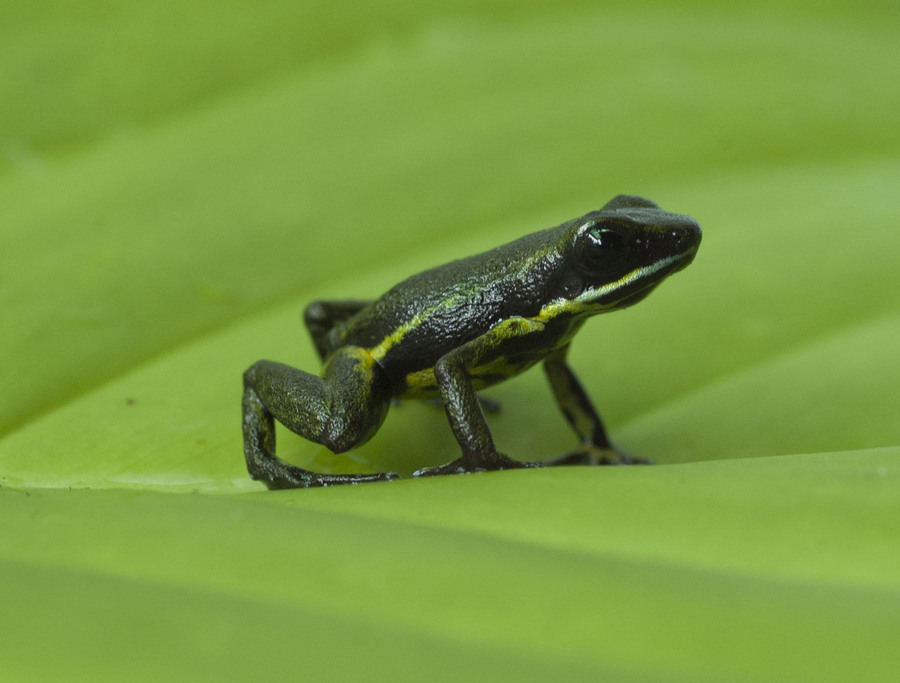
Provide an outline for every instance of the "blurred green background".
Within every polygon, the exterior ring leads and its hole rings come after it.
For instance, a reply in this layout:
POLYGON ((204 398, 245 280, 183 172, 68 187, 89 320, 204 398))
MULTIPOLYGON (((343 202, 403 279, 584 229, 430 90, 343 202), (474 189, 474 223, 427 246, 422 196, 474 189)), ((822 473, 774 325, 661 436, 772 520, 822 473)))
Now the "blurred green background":
MULTIPOLYGON (((895 668, 900 615, 900 398, 900 268, 900 6, 895 2, 791 2, 745 6, 706 2, 225 3, 7 2, 0 10, 0 434, 0 578, 9 589, 0 620, 0 653, 11 679, 283 676, 409 678, 644 680, 886 678, 895 668), (240 373, 261 356, 315 369, 300 315, 315 297, 372 297, 415 271, 479 251, 597 208, 617 193, 640 194, 699 220, 705 240, 695 263, 635 309, 589 322, 573 346, 572 361, 622 447, 658 462, 657 468, 522 472, 356 488, 270 494, 245 476, 240 443, 240 373)), ((371 443, 342 457, 281 432, 278 452, 300 464, 329 471, 410 471, 454 458, 456 448, 440 410, 402 404, 371 443)), ((571 440, 538 371, 496 389, 505 409, 490 421, 501 449, 524 460, 565 451, 571 440)))

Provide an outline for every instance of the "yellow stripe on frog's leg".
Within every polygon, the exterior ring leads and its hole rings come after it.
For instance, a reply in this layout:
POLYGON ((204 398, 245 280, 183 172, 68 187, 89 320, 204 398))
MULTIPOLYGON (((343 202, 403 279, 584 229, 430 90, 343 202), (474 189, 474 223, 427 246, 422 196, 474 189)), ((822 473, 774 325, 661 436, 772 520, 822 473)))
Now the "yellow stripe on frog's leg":
POLYGON ((524 463, 513 459, 497 451, 469 373, 472 368, 489 364, 501 343, 515 337, 519 337, 544 330, 543 323, 520 318, 511 318, 497 325, 484 335, 455 349, 444 356, 435 364, 434 372, 451 428, 462 450, 461 457, 446 465, 418 470, 413 476, 429 476, 528 467, 539 467, 540 463, 524 463))
POLYGON ((557 403, 564 416, 580 439, 580 448, 549 463, 555 465, 586 464, 629 464, 646 463, 647 461, 633 458, 612 444, 602 421, 593 404, 574 372, 565 360, 569 346, 565 346, 549 354, 544 361, 544 368, 557 403))

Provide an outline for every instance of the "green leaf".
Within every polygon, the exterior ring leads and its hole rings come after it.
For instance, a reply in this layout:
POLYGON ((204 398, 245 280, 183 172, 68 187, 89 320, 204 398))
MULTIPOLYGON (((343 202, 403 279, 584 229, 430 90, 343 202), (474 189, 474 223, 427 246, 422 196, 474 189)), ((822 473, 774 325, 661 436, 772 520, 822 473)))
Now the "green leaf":
MULTIPOLYGON (((896 670, 900 617, 900 305, 900 203, 899 50, 894 3, 760 3, 753 10, 705 2, 548 6, 538 3, 369 3, 343 11, 323 2, 238 5, 90 2, 74 12, 56 4, 4 6, 0 119, 0 358, 0 580, 3 586, 0 657, 10 680, 306 677, 315 680, 888 680, 896 670), (305 304, 319 297, 373 297, 409 274, 580 215, 622 192, 641 194, 700 220, 705 238, 695 263, 635 309, 590 321, 575 342, 571 360, 621 446, 658 463, 655 467, 546 469, 308 491, 268 492, 247 477, 240 449, 240 376, 263 356, 311 370, 317 365, 300 317, 305 304)), ((281 430, 279 454, 320 471, 411 471, 454 458, 457 450, 441 410, 409 402, 397 407, 371 443, 341 457, 281 430)), ((539 372, 496 388, 504 410, 488 419, 502 450, 522 459, 551 458, 572 443, 539 372)))

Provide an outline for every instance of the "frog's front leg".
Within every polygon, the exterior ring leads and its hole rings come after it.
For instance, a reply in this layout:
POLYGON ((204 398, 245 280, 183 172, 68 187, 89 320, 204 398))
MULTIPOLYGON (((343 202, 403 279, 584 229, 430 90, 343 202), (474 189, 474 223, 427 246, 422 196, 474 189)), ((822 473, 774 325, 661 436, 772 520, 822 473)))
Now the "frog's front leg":
POLYGON ((378 481, 396 478, 392 473, 335 475, 318 474, 287 463, 275 456, 275 419, 306 439, 324 445, 334 452, 343 452, 368 440, 382 424, 391 402, 387 385, 379 375, 380 369, 362 349, 347 348, 335 353, 326 364, 321 378, 286 365, 269 361, 259 361, 244 373, 243 419, 244 447, 248 470, 252 478, 261 481, 270 489, 303 488, 378 481))
POLYGON ((622 464, 649 464, 649 460, 632 457, 612 444, 601 419, 578 379, 566 361, 568 345, 551 353, 544 361, 544 367, 557 403, 561 411, 580 439, 580 447, 576 450, 547 463, 551 465, 568 465, 572 464, 593 465, 622 464))
POLYGON ((413 476, 429 476, 530 467, 541 467, 540 463, 523 463, 499 452, 496 448, 479 400, 471 381, 470 369, 478 366, 487 358, 493 357, 499 343, 514 336, 520 336, 532 331, 531 325, 539 325, 518 317, 502 323, 483 336, 459 347, 439 359, 434 368, 434 373, 452 431, 462 450, 462 457, 445 465, 420 469, 413 476))

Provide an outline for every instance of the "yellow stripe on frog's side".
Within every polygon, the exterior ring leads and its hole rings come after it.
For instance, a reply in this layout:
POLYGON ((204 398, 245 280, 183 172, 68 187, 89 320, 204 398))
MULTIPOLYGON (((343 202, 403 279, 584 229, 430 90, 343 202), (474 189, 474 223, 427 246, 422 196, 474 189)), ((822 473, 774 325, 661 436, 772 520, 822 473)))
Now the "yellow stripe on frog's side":
POLYGON ((406 374, 405 383, 407 388, 407 392, 413 395, 420 391, 427 393, 435 393, 438 389, 433 367, 406 374))
POLYGON ((407 333, 419 326, 437 307, 434 307, 414 316, 407 322, 401 325, 390 334, 385 337, 381 342, 367 350, 371 357, 380 362, 387 354, 394 345, 400 343, 407 333))
MULTIPOLYGON (((497 355, 492 351, 501 346, 504 341, 516 337, 520 337, 544 329, 544 323, 518 317, 514 317, 501 321, 478 339, 478 356, 481 360, 475 360, 473 365, 467 367, 467 373, 474 389, 480 390, 519 373, 532 366, 541 359, 541 354, 521 362, 513 361, 503 354, 497 355)), ((404 396, 411 397, 433 396, 438 394, 437 384, 433 366, 407 374, 405 378, 406 390, 404 396)))
MULTIPOLYGON (((659 261, 649 266, 632 271, 618 280, 599 287, 587 289, 574 299, 558 299, 544 306, 537 315, 528 319, 534 322, 546 323, 562 313, 575 315, 586 312, 596 312, 598 308, 594 301, 634 282, 649 276, 682 258, 683 253, 659 261)), ((408 321, 399 326, 376 345, 366 350, 379 363, 395 345, 399 344, 408 333, 418 327, 434 312, 452 306, 456 301, 465 299, 469 294, 465 293, 429 308, 415 315, 408 321)), ((611 302, 608 306, 614 306, 616 302, 611 302)), ((501 322, 498 327, 504 326, 501 322)))
MULTIPOLYGON (((511 364, 505 356, 500 356, 487 363, 468 369, 469 378, 474 389, 479 391, 505 379, 515 376, 532 365, 537 361, 522 365, 511 364)), ((432 397, 440 395, 433 367, 406 374, 405 380, 406 390, 402 396, 408 398, 432 397)))
POLYGON ((452 306, 459 301, 464 301, 471 295, 468 293, 461 293, 456 296, 430 307, 415 315, 408 321, 399 326, 376 345, 367 350, 375 360, 380 362, 395 345, 399 344, 408 333, 421 325, 430 316, 435 312, 452 306))

